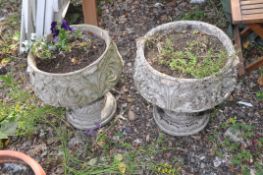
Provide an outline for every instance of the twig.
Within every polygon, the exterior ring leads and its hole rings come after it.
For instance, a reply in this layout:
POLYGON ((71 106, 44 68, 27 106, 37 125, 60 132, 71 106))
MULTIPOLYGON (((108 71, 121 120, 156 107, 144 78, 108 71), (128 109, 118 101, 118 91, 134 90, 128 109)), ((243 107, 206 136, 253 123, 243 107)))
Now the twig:
POLYGON ((160 54, 162 49, 161 44, 159 41, 157 44, 157 49, 159 54, 160 54))
POLYGON ((22 58, 11 55, 8 55, 9 57, 22 60, 25 60, 25 58, 22 58))

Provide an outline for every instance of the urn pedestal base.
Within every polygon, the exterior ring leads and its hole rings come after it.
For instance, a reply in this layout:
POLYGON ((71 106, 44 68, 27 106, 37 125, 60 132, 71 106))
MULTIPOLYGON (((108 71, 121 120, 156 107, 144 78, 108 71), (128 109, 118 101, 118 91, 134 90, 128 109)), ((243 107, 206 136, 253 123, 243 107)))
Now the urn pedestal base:
POLYGON ((179 113, 167 110, 164 110, 154 105, 153 110, 153 116, 155 120, 155 121, 162 131, 163 131, 168 134, 175 136, 186 136, 194 134, 199 132, 200 131, 207 125, 211 111, 210 110, 198 113, 179 113))
POLYGON ((117 107, 116 101, 113 95, 109 92, 108 92, 100 99, 92 103, 87 106, 81 108, 71 109, 68 110, 66 115, 68 122, 78 129, 85 130, 94 128, 98 126, 102 126, 104 125, 111 120, 113 116, 116 111, 116 107, 117 107))

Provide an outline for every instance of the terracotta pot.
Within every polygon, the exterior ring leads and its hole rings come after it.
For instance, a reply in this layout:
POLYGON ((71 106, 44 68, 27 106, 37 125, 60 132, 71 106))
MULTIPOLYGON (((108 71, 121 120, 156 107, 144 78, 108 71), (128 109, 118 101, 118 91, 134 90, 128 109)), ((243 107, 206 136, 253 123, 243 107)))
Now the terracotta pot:
POLYGON ((40 164, 29 156, 21 152, 9 150, 4 150, 0 151, 0 163, 15 162, 21 162, 27 165, 31 168, 35 175, 46 175, 46 174, 40 164))

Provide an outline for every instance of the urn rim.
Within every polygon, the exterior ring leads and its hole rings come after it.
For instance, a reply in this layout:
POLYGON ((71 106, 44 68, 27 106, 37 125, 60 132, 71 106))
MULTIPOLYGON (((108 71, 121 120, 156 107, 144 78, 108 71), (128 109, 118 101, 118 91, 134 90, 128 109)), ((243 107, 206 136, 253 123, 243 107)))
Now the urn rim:
MULTIPOLYGON (((109 49, 111 44, 115 44, 116 43, 112 43, 112 40, 109 34, 109 32, 96 26, 87 24, 78 24, 76 25, 72 25, 72 27, 80 29, 86 30, 94 34, 104 40, 106 47, 102 54, 94 61, 90 64, 86 66, 85 67, 74 71, 63 73, 53 73, 44 71, 39 69, 36 65, 35 58, 30 51, 27 57, 27 61, 29 67, 30 66, 33 70, 34 72, 46 75, 58 76, 62 76, 73 75, 77 73, 80 73, 87 69, 88 69, 94 66, 100 62, 102 60, 109 49)), ((118 51, 116 52, 120 55, 118 51)))
MULTIPOLYGON (((139 38, 136 40, 137 50, 136 59, 141 60, 143 64, 147 67, 149 71, 158 76, 170 80, 174 81, 178 81, 178 80, 187 82, 200 81, 204 81, 208 79, 212 79, 220 74, 222 74, 229 69, 234 66, 236 66, 239 64, 239 60, 231 40, 230 39, 221 29, 211 24, 204 22, 200 21, 188 20, 182 20, 178 21, 175 21, 163 24, 160 25, 148 31, 144 36, 139 38), (189 25, 196 26, 200 25, 204 27, 217 31, 215 32, 211 32, 219 35, 223 38, 219 38, 218 36, 211 34, 210 35, 214 36, 219 39, 219 40, 223 45, 226 50, 228 55, 227 60, 224 66, 217 72, 211 75, 201 78, 180 78, 163 73, 152 67, 145 57, 144 48, 145 50, 145 43, 147 39, 155 35, 155 34, 164 32, 168 30, 172 31, 179 25, 189 25), (225 45, 226 43, 228 46, 227 48, 225 45), (224 40, 224 42, 221 41, 224 40)), ((207 34, 209 33, 203 32, 207 34)))

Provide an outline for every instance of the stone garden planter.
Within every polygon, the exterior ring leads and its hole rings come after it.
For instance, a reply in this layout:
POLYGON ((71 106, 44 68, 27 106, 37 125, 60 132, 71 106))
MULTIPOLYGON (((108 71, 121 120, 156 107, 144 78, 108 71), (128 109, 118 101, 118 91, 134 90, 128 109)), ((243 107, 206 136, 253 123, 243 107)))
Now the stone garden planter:
POLYGON ((207 125, 209 118, 211 109, 225 100, 234 89, 237 81, 237 69, 238 59, 235 55, 235 51, 232 43, 225 33, 215 26, 203 22, 193 21, 178 21, 161 25, 151 30, 143 37, 137 40, 137 53, 135 65, 134 81, 137 88, 141 95, 149 102, 153 104, 153 116, 159 128, 170 135, 179 136, 184 136, 194 134, 200 131, 207 125), (228 53, 228 57, 225 65, 220 71, 213 75, 201 79, 189 78, 179 78, 170 76, 160 72, 153 68, 147 61, 144 53, 145 43, 147 39, 159 33, 166 34, 172 31, 180 32, 180 31, 191 28, 200 32, 217 37, 222 43, 228 53))
POLYGON ((67 108, 67 120, 75 127, 82 130, 93 128, 98 125, 102 126, 110 120, 115 112, 116 108, 116 101, 112 94, 109 91, 117 82, 120 76, 123 66, 123 61, 114 42, 111 39, 108 32, 97 27, 89 25, 75 25, 74 27, 83 31, 88 31, 103 39, 106 44, 106 48, 102 55, 95 61, 91 64, 84 68, 73 72, 65 73, 50 73, 39 70, 36 66, 35 60, 32 54, 28 54, 28 68, 27 70, 30 76, 30 80, 35 93, 41 100, 50 105, 58 107, 63 107, 67 108))

